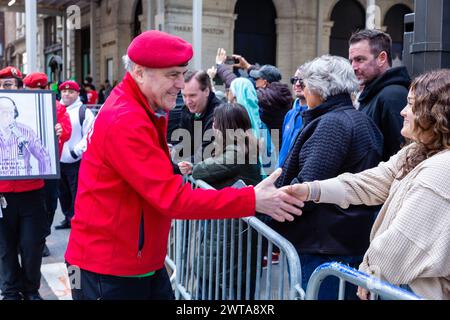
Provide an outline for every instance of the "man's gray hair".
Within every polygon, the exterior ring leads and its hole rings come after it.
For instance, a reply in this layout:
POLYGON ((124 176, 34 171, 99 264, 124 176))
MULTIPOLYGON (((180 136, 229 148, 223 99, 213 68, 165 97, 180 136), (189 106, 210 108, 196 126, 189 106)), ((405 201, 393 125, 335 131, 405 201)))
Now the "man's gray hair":
POLYGON ((124 55, 122 58, 122 60, 124 67, 127 72, 131 72, 133 68, 135 65, 135 63, 130 59, 128 55, 124 55))
POLYGON ((308 90, 320 96, 323 101, 327 100, 327 98, 334 95, 346 93, 350 94, 358 90, 359 84, 349 61, 343 57, 328 55, 324 55, 305 64, 301 67, 302 73, 302 77, 308 88, 308 90))

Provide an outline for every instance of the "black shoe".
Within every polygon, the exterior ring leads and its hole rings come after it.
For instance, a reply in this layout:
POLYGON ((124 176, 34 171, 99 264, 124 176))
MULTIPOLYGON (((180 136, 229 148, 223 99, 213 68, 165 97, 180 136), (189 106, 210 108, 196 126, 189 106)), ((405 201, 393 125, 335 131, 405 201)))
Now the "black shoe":
POLYGON ((63 220, 60 225, 59 225, 55 227, 56 230, 69 229, 71 228, 71 224, 69 220, 63 220))
POLYGON ((39 293, 31 293, 27 294, 23 294, 23 299, 25 300, 29 300, 31 301, 36 300, 44 300, 40 295, 39 293))
POLYGON ((50 252, 49 249, 45 243, 42 255, 42 257, 46 257, 50 256, 50 252))

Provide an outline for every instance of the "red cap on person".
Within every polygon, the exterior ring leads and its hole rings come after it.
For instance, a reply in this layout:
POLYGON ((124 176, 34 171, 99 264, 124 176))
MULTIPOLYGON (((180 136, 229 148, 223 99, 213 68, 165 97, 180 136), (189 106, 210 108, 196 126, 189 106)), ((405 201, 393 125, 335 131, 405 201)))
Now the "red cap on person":
POLYGON ((149 30, 141 34, 134 39, 129 46, 127 52, 129 58, 135 63, 142 66, 150 68, 167 68, 177 66, 186 66, 193 55, 192 45, 180 37, 168 34, 167 33, 155 30, 149 30))
POLYGON ((70 80, 63 82, 59 87, 59 89, 60 91, 65 90, 73 90, 78 92, 80 91, 80 87, 77 82, 76 82, 72 80, 70 80))
POLYGON ((0 71, 0 78, 11 78, 22 79, 22 74, 19 69, 16 68, 11 66, 9 66, 1 70, 0 71))
POLYGON ((48 83, 48 78, 46 74, 44 73, 39 72, 35 72, 28 75, 23 79, 23 82, 27 88, 41 88, 45 87, 48 83))

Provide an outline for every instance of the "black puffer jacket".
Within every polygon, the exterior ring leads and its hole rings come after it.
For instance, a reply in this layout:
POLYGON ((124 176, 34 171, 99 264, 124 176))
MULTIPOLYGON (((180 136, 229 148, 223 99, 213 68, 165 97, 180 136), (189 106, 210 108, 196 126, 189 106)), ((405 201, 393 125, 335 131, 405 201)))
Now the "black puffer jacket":
MULTIPOLYGON (((383 140, 380 132, 371 119, 354 108, 349 95, 343 94, 330 97, 321 105, 303 112, 303 122, 304 126, 297 138, 288 157, 283 166, 283 171, 276 183, 277 188, 291 184, 332 178, 346 172, 355 173, 376 166, 381 159, 383 140)), ((279 223, 274 220, 271 224, 272 228, 286 238, 296 247, 297 251, 306 254, 363 255, 369 244, 369 236, 374 214, 378 208, 361 205, 353 205, 345 210, 333 204, 307 202, 302 210, 304 214, 289 223, 279 223)))
POLYGON ((400 114, 401 111, 405 106, 407 102, 408 89, 411 81, 406 68, 404 67, 397 67, 390 69, 367 85, 361 94, 358 100, 360 104, 359 110, 363 111, 373 120, 380 130, 384 138, 384 144, 382 161, 387 161, 393 155, 397 153, 404 140, 400 132, 403 126, 403 119, 400 114))
POLYGON ((259 88, 257 91, 259 106, 259 111, 261 119, 267 126, 271 130, 279 130, 278 146, 281 146, 282 136, 282 128, 285 116, 292 107, 293 101, 293 97, 290 88, 286 84, 278 82, 273 82, 265 88, 259 88))

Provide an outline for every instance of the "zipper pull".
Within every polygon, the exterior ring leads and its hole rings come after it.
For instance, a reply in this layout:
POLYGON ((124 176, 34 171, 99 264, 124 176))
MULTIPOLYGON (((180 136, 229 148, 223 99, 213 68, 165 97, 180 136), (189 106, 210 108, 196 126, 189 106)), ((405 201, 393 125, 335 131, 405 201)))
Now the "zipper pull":
POLYGON ((6 198, 2 195, 0 195, 0 219, 3 218, 3 214, 2 209, 6 209, 7 207, 7 203, 6 198))
POLYGON ((6 197, 5 199, 4 195, 0 195, 0 205, 2 209, 6 209, 8 204, 7 205, 6 197))
POLYGON ((142 258, 142 251, 140 250, 139 249, 137 257, 140 259, 142 258))

